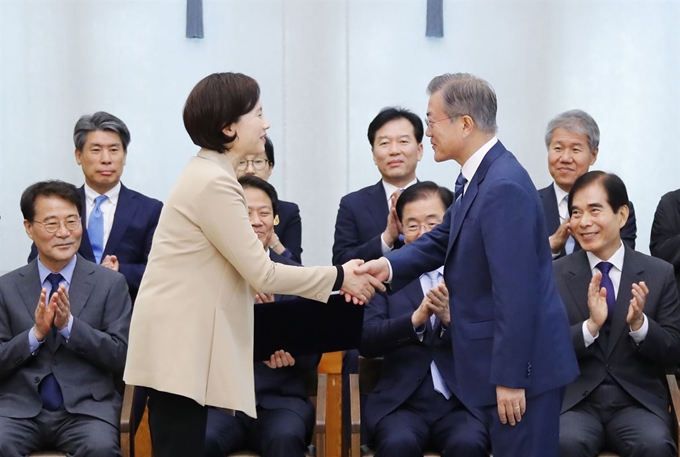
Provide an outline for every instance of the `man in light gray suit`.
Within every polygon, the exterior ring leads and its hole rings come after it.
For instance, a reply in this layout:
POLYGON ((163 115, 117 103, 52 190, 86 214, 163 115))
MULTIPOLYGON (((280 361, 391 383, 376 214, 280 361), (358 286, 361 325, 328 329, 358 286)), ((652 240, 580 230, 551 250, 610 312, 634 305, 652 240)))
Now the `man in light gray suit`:
POLYGON ((604 449, 613 451, 624 457, 643 456, 666 457, 677 456, 676 444, 671 433, 670 399, 661 374, 673 372, 680 356, 680 303, 672 266, 665 261, 637 252, 622 242, 622 230, 629 217, 628 198, 625 186, 618 176, 593 170, 577 178, 567 198, 570 214, 569 228, 583 249, 554 262, 557 284, 568 313, 574 347, 579 362, 580 376, 566 388, 560 421, 560 455, 571 457, 586 457, 596 455, 604 449))
POLYGON ((120 456, 118 425, 122 399, 114 385, 114 379, 122 376, 126 357, 131 305, 128 289, 124 276, 108 268, 91 263, 77 254, 82 234, 81 213, 81 196, 73 185, 59 181, 48 181, 34 184, 25 190, 20 200, 26 232, 36 245, 39 256, 27 265, 0 277, 0 456, 16 457, 44 449, 55 449, 73 456, 120 456))

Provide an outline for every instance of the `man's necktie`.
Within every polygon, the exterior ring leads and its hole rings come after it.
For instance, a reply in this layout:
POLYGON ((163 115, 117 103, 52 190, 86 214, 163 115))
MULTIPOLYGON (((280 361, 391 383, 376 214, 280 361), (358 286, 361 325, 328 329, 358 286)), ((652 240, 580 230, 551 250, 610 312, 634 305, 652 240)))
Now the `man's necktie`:
POLYGON ((602 277, 600 287, 604 287, 606 290, 606 300, 608 308, 608 314, 606 322, 607 324, 611 322, 611 320, 614 310, 616 300, 615 299, 614 287, 609 274, 610 271, 613 266, 610 262, 599 262, 596 266, 602 273, 602 277))
POLYGON ((462 196, 464 189, 465 184, 467 183, 467 179, 463 176, 462 171, 458 176, 455 183, 454 192, 454 201, 456 201, 462 196))
POLYGON ((101 209, 101 205, 108 197, 105 195, 97 196, 94 201, 95 205, 88 222, 88 235, 95 259, 97 264, 101 263, 101 259, 104 251, 104 218, 101 209))
MULTIPOLYGON (((569 219, 568 200, 568 195, 565 195, 560 206, 563 210, 561 211, 561 215, 562 221, 569 219)), ((565 246, 565 250, 566 254, 571 254, 574 250, 575 245, 575 241, 573 237, 569 235, 566 241, 565 246)))
MULTIPOLYGON (((433 384, 435 391, 443 395, 448 400, 451 396, 451 392, 450 390, 444 381, 436 364, 433 359, 431 363, 431 372, 433 384)), ((426 274, 429 279, 431 288, 437 287, 441 281, 441 275, 437 270, 426 273, 426 274)), ((435 328, 436 315, 432 315, 430 319, 433 329, 435 328)))
MULTIPOLYGON (((52 373, 50 373, 43 378, 38 388, 39 393, 42 399, 44 408, 50 411, 54 411, 58 409, 62 406, 63 402, 62 392, 56 379, 52 373)), ((63 275, 52 273, 47 276, 47 280, 51 283, 51 290, 47 296, 47 304, 49 304, 50 299, 54 293, 56 293, 59 287, 59 283, 63 280, 63 275)), ((51 332, 56 333, 56 327, 52 324, 51 332)))

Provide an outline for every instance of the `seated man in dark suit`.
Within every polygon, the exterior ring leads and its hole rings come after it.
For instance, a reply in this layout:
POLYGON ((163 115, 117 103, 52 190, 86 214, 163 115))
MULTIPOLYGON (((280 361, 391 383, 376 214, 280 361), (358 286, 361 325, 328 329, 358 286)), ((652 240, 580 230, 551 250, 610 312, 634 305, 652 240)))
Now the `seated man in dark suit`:
MULTIPOLYGON (((581 110, 575 109, 560 114, 550 121, 546 130, 545 141, 548 152, 548 161, 549 171, 554 180, 552 184, 538 191, 542 200, 544 213, 553 258, 557 259, 580 249, 578 242, 569 230, 568 223, 567 196, 576 179, 587 172, 598 158, 600 131, 596 122, 589 114, 581 110)), ((628 201, 629 216, 625 226, 621 230, 622 239, 630 248, 635 249, 636 229, 636 222, 634 209, 632 203, 628 201)))
POLYGON ((368 139, 370 143, 374 161, 381 175, 381 180, 375 184, 351 193, 341 199, 336 220, 332 264, 342 263, 355 258, 366 260, 377 259, 394 248, 404 244, 399 239, 399 235, 395 210, 395 202, 400 191, 417 182, 416 168, 423 154, 422 140, 424 131, 422 120, 412 112, 401 108, 390 107, 382 109, 368 126, 368 139))
MULTIPOLYGON (((124 186, 120 181, 126 161, 130 132, 122 120, 106 112, 97 112, 92 115, 84 115, 77 122, 74 129, 75 157, 85 176, 85 184, 79 190, 83 203, 82 213, 83 233, 79 254, 88 260, 122 273, 126 278, 133 304, 146 267, 153 237, 162 210, 162 203, 124 186)), ((28 260, 35 259, 36 253, 34 246, 28 260)))
MULTIPOLYGON (((448 290, 442 280, 442 267, 426 274, 392 295, 378 294, 366 305, 361 352, 366 357, 384 356, 383 367, 379 383, 366 400, 363 416, 377 456, 395 457, 423 455, 425 449, 435 449, 443 456, 488 456, 489 442, 485 426, 456 398, 445 381, 454 369, 451 340, 448 328, 450 322, 448 290)), ((449 190, 429 181, 416 183, 404 191, 397 201, 396 211, 407 245, 440 224, 447 209, 453 201, 453 195, 449 190)))
POLYGON ((596 171, 585 174, 576 180, 569 194, 570 228, 583 250, 554 262, 559 291, 566 306, 580 370, 580 376, 567 387, 560 419, 560 455, 572 457, 592 457, 605 448, 623 456, 652 456, 657 457, 677 455, 676 445, 671 434, 672 421, 668 406, 670 401, 662 374, 673 371, 680 358, 680 302, 672 268, 667 262, 639 253, 622 243, 621 228, 625 226, 629 213, 627 192, 624 184, 616 175, 596 171))
POLYGON ((39 450, 55 449, 73 456, 120 456, 119 427, 122 398, 114 386, 114 378, 122 376, 126 356, 131 304, 125 278, 120 274, 90 262, 77 254, 82 234, 80 193, 73 185, 59 181, 48 181, 34 184, 25 190, 20 200, 26 232, 35 244, 39 256, 27 265, 0 277, 0 455, 7 457, 20 457, 39 450))
POLYGON ((680 189, 665 194, 661 199, 656 210, 651 231, 650 244, 650 251, 651 255, 662 259, 670 263, 674 266, 677 284, 680 290, 680 189))
MULTIPOLYGON (((314 408, 308 397, 308 381, 310 372, 316 372, 321 355, 298 356, 294 358, 286 351, 278 351, 267 361, 254 363, 255 385, 258 419, 253 419, 239 411, 234 416, 220 409, 210 408, 208 412, 205 452, 206 457, 223 457, 234 451, 245 449, 255 450, 263 457, 299 457, 304 455, 311 438, 314 425, 314 408)), ((274 231, 274 222, 278 201, 276 190, 267 182, 255 176, 244 176, 238 180, 244 188, 252 227, 273 261, 294 265, 297 264, 268 248, 274 231)), ((260 293, 256 295, 256 303, 284 300, 290 297, 260 293)))
MULTIPOLYGON (((275 253, 290 259, 297 263, 301 263, 302 245, 301 247, 302 230, 300 212, 298 205, 292 202, 279 200, 277 206, 277 213, 274 219, 274 231, 269 242, 269 248, 275 253)), ((239 178, 248 175, 256 176, 268 182, 275 164, 274 148, 271 140, 266 136, 265 145, 265 152, 246 155, 239 163, 236 171, 239 178)))

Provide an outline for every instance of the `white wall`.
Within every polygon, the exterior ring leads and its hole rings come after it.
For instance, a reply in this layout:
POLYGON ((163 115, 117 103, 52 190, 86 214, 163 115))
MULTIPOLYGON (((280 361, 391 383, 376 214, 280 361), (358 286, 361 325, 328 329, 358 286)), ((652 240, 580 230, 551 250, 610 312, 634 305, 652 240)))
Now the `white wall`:
MULTIPOLYGON (((446 72, 467 71, 485 78, 497 89, 499 137, 527 168, 539 188, 549 184, 543 136, 545 125, 556 113, 573 108, 585 109, 595 117, 603 134, 596 168, 619 173, 626 183, 638 215, 638 249, 648 253, 649 232, 656 204, 663 193, 679 187, 680 156, 674 147, 680 128, 680 1, 588 1, 451 1, 444 1, 445 38, 425 38, 425 0, 204 0, 205 40, 184 39, 185 0, 0 0, 0 271, 13 269, 24 263, 30 242, 23 232, 18 202, 23 189, 37 180, 57 177, 81 185, 83 175, 73 159, 72 128, 79 115, 105 109, 124 119, 133 135, 123 180, 129 187, 163 200, 185 162, 196 150, 183 129, 181 113, 185 98, 197 80, 215 71, 239 71, 255 77, 261 85, 264 108, 272 124, 270 134, 276 146, 277 163, 272 180, 283 198, 297 202, 302 209, 304 258, 307 265, 330 263, 334 221, 341 195, 379 180, 366 137, 367 125, 381 107, 403 105, 423 117, 427 102, 425 88, 431 77, 446 72)), ((418 176, 451 186, 459 168, 454 163, 434 164, 428 140, 418 176)))

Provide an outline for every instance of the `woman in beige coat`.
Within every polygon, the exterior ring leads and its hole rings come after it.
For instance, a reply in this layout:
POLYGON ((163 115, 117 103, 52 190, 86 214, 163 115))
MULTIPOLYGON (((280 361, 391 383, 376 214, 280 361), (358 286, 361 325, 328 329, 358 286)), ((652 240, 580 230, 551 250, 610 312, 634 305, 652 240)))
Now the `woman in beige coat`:
POLYGON ((155 456, 202 456, 207 412, 206 405, 242 411, 255 418, 253 367, 253 291, 301 296, 326 302, 332 290, 340 289, 357 303, 367 301, 381 284, 371 277, 358 277, 353 273, 360 260, 335 267, 293 267, 272 263, 250 225, 243 189, 237 182, 235 167, 245 155, 264 151, 265 134, 270 125, 263 114, 256 80, 241 74, 221 73, 208 76, 198 83, 187 99, 184 110, 184 125, 194 143, 202 148, 189 162, 177 180, 165 204, 156 230, 148 263, 136 301, 130 331, 128 355, 124 379, 127 384, 149 387, 149 419, 155 456))

